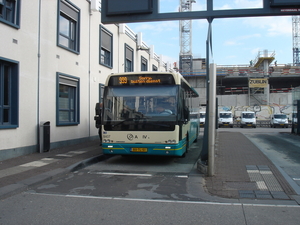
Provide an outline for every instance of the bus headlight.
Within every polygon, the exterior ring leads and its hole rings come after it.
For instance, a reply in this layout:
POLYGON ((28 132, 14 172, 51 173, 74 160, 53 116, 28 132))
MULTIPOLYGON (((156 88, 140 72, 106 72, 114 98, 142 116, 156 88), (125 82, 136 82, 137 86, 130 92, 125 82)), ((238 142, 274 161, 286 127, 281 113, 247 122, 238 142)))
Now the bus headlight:
POLYGON ((176 140, 168 140, 167 143, 172 144, 176 143, 176 140))

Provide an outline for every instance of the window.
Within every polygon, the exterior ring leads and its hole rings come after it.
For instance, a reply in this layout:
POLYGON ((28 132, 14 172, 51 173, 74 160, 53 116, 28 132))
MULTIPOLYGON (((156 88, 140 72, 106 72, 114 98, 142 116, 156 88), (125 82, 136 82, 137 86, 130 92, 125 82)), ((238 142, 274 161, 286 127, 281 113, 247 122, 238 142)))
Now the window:
POLYGON ((142 56, 141 57, 141 71, 148 71, 148 63, 147 59, 142 56))
POLYGON ((19 27, 19 16, 20 0, 0 0, 0 21, 14 26, 17 27, 19 27))
POLYGON ((152 66, 152 71, 158 71, 158 70, 157 66, 153 65, 152 66))
POLYGON ((126 44, 125 45, 125 72, 132 72, 133 70, 133 49, 129 46, 126 44))
POLYGON ((58 73, 57 78, 58 82, 57 93, 57 125, 75 125, 79 124, 79 78, 74 77, 63 74, 58 73))
POLYGON ((100 64, 104 65, 105 66, 112 67, 112 45, 112 33, 111 33, 104 28, 105 27, 100 26, 100 41, 101 45, 100 58, 100 64))
POLYGON ((59 46, 75 52, 79 54, 79 38, 80 10, 72 4, 70 3, 66 0, 60 0, 59 3, 59 11, 58 32, 58 44, 59 46))
POLYGON ((0 59, 0 128, 14 128, 18 127, 18 91, 19 93, 18 86, 18 63, 0 59))

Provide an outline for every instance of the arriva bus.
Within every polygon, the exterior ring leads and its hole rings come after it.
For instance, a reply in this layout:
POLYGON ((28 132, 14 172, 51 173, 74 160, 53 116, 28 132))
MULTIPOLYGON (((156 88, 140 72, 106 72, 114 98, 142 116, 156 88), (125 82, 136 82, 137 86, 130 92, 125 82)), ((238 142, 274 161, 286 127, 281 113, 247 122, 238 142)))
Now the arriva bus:
POLYGON ((159 72, 128 72, 130 73, 112 74, 108 76, 104 89, 102 123, 102 148, 104 154, 133 155, 157 155, 180 156, 184 157, 190 145, 197 140, 199 128, 199 121, 195 120, 190 120, 190 109, 192 109, 192 97, 198 97, 198 94, 183 77, 179 73, 159 72))

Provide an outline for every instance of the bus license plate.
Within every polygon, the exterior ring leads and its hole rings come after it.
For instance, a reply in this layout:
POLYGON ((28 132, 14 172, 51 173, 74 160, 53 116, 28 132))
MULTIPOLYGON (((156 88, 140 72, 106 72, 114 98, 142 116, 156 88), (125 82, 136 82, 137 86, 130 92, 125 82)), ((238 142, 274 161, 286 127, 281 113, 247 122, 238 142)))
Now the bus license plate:
POLYGON ((147 148, 133 148, 132 147, 131 152, 147 152, 147 148))

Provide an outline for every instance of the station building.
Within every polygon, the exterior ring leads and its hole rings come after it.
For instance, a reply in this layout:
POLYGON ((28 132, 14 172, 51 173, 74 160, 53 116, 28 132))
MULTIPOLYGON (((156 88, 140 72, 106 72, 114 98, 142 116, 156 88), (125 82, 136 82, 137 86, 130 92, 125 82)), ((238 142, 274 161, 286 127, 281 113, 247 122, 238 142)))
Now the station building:
POLYGON ((141 33, 135 34, 126 24, 101 25, 101 1, 93 0, 53 0, 49 1, 35 0, 26 1, 16 0, 2 0, 0 4, 0 32, 1 36, 0 59, 0 161, 10 158, 45 150, 40 144, 40 132, 46 124, 50 129, 50 149, 97 138, 97 131, 94 120, 95 110, 95 104, 101 100, 101 90, 107 76, 112 73, 132 71, 167 71, 167 65, 154 51, 154 46, 148 46, 143 42, 141 33))

